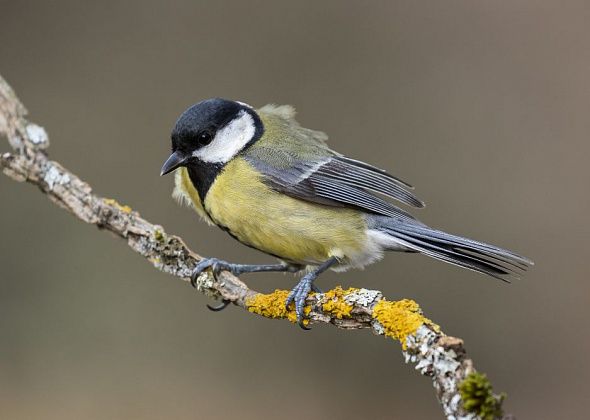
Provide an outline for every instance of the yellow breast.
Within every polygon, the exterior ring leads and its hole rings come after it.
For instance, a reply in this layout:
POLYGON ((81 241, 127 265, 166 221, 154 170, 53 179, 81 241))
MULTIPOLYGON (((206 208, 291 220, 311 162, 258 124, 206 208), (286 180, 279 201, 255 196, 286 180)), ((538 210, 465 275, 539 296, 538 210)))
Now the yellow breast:
POLYGON ((321 205, 293 198, 272 190, 260 180, 260 176, 248 162, 238 157, 231 161, 213 183, 204 200, 204 209, 186 173, 180 175, 182 183, 187 190, 193 189, 189 194, 196 211, 207 219, 211 218, 216 224, 228 230, 230 234, 246 244, 290 262, 306 264, 317 264, 334 255, 345 262, 349 257, 362 253, 367 241, 366 234, 366 223, 363 215, 354 210, 321 205))
POLYGON ((182 204, 188 204, 209 224, 213 224, 213 222, 206 213, 204 209, 198 193, 191 181, 187 169, 184 167, 178 168, 175 173, 175 188, 172 196, 182 204))

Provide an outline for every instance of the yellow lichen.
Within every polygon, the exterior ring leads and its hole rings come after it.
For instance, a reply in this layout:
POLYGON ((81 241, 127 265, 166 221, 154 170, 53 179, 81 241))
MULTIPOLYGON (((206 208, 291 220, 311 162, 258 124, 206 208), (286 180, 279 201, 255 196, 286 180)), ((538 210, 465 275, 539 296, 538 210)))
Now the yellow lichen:
POLYGON ((154 236, 155 240, 159 242, 162 242, 166 239, 162 230, 156 228, 154 231, 154 236))
POLYGON ((350 317, 353 306, 347 303, 344 299, 345 296, 359 290, 354 288, 350 288, 344 291, 341 286, 337 286, 337 287, 324 293, 324 302, 322 306, 323 311, 338 319, 348 318, 350 317))
POLYGON ((131 207, 130 207, 126 205, 122 205, 115 200, 113 199, 104 199, 104 203, 108 205, 114 206, 120 211, 127 214, 131 213, 132 211, 131 207))
POLYGON ((433 327, 438 330, 438 326, 423 315, 419 306, 415 301, 407 299, 392 302, 384 299, 378 302, 373 309, 373 318, 377 320, 383 326, 385 335, 400 341, 404 350, 406 349, 406 338, 410 335, 415 334, 419 327, 425 324, 433 327))
MULTIPOLYGON (((278 319, 287 319, 293 323, 297 322, 297 317, 295 312, 293 303, 286 307, 285 302, 290 292, 286 290, 277 290, 269 294, 257 294, 246 299, 246 306, 249 312, 258 314, 267 318, 278 319)), ((307 316, 311 311, 311 307, 307 305, 304 309, 304 315, 307 316)), ((306 325, 310 322, 305 318, 302 323, 306 325)))

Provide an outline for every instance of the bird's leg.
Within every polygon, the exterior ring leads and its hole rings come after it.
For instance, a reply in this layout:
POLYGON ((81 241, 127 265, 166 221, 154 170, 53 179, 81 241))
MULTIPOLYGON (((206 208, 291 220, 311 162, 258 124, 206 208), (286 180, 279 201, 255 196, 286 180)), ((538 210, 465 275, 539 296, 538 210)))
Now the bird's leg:
POLYGON ((311 272, 302 277, 298 284, 292 289, 286 300, 285 305, 289 306, 290 302, 294 302, 297 321, 300 327, 305 330, 309 330, 311 328, 306 327, 303 322, 305 301, 311 290, 319 290, 313 283, 316 278, 322 273, 338 262, 337 257, 331 257, 311 272))
POLYGON ((217 277, 221 271, 230 271, 233 275, 238 276, 244 273, 261 272, 290 272, 294 273, 300 271, 303 267, 299 265, 289 264, 252 265, 244 264, 234 264, 215 258, 204 258, 196 266, 191 275, 191 285, 195 288, 197 279, 201 273, 210 268, 214 276, 217 277))
MULTIPOLYGON (((299 271, 304 267, 300 265, 290 264, 253 265, 239 264, 234 264, 215 258, 205 258, 199 262, 191 274, 191 285, 196 288, 196 283, 198 278, 201 273, 210 268, 214 277, 217 279, 218 274, 223 270, 228 271, 237 276, 238 276, 244 273, 259 272, 290 272, 294 273, 299 271)), ((230 301, 224 299, 219 306, 212 306, 207 304, 208 308, 213 311, 220 311, 224 309, 229 305, 230 301)))

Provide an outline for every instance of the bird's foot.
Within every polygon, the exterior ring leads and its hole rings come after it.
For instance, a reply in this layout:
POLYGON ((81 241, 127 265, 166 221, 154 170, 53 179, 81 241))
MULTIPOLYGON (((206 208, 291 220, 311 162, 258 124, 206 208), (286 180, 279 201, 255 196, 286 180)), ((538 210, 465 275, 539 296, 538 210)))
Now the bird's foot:
MULTIPOLYGON (((213 276, 217 281, 217 277, 222 270, 228 271, 237 276, 242 273, 239 266, 236 264, 232 264, 216 258, 206 258, 199 262, 191 274, 191 285, 196 288, 197 279, 201 273, 210 268, 212 271, 213 276)), ((230 300, 224 299, 219 305, 215 306, 208 304, 206 305, 209 310, 216 312, 220 311, 226 308, 231 302, 230 300)))
POLYGON ((320 290, 313 283, 317 276, 316 272, 311 272, 302 277, 298 284, 292 289, 287 298, 285 304, 288 307, 292 301, 295 305, 295 311, 297 318, 297 322, 300 327, 305 330, 312 329, 305 325, 304 312, 305 302, 307 297, 312 290, 316 291, 320 290))
POLYGON ((288 307, 292 301, 295 305, 295 309, 298 325, 305 330, 311 329, 304 324, 304 310, 306 298, 312 290, 317 293, 321 293, 321 290, 314 285, 315 279, 322 273, 338 262, 337 258, 333 256, 321 264, 313 271, 303 276, 297 285, 292 289, 287 298, 285 304, 288 307))
POLYGON ((191 285, 196 288, 196 284, 198 277, 206 270, 211 268, 213 276, 216 280, 222 270, 228 271, 237 276, 243 273, 242 265, 238 264, 234 264, 215 258, 204 258, 197 264, 193 271, 191 275, 191 285))

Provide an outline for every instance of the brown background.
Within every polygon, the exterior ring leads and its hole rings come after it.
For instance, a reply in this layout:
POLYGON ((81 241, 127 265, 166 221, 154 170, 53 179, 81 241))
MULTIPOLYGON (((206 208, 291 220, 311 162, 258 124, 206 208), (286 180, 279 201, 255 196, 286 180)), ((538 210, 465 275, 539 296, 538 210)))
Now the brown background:
MULTIPOLYGON (((31 112, 31 119, 46 127, 52 140, 51 155, 92 184, 97 193, 120 200, 185 239, 198 252, 240 262, 273 261, 241 245, 219 230, 208 228, 170 198, 172 179, 157 176, 169 149, 169 131, 179 113, 196 101, 213 96, 235 98, 259 106, 269 102, 294 104, 304 125, 328 132, 334 149, 386 168, 414 184, 429 206, 418 215, 431 225, 514 249, 534 259, 537 265, 524 280, 508 285, 419 256, 393 254, 365 271, 326 275, 319 283, 324 287, 339 284, 380 289, 391 298, 412 297, 450 334, 463 337, 479 369, 488 373, 498 391, 509 392, 508 409, 524 419, 583 418, 590 377, 587 325, 589 310, 588 250, 590 94, 589 8, 584 2, 524 1, 498 2, 344 2, 340 1, 246 2, 54 2, 0 1, 0 73, 11 83, 31 112)), ((178 280, 155 271, 124 244, 73 219, 32 188, 0 177, 1 214, 0 271, 0 418, 9 419, 314 418, 441 418, 430 382, 404 364, 397 344, 362 332, 343 332, 323 326, 306 333, 284 322, 272 322, 231 308, 220 314, 205 310, 206 299, 178 280)), ((290 288, 295 280, 281 275, 261 274, 247 278, 255 289, 290 288)))

